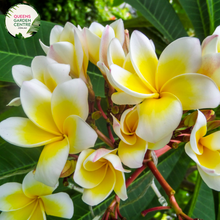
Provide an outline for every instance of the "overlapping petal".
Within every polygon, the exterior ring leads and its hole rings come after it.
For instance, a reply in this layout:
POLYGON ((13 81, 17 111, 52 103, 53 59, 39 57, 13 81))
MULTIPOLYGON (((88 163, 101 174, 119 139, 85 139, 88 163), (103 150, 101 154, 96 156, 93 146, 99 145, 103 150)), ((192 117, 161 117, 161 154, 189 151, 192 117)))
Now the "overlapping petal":
POLYGON ((140 78, 152 92, 156 92, 155 87, 155 76, 158 60, 155 52, 148 38, 140 32, 138 31, 134 31, 131 36, 130 48, 131 58, 132 63, 136 72, 140 78))
POLYGON ((55 43, 60 41, 60 36, 64 28, 63 27, 59 25, 55 25, 52 29, 50 35, 50 45, 51 45, 55 43))
POLYGON ((56 61, 48 57, 42 56, 36 56, 32 61, 31 65, 31 69, 33 73, 33 77, 38 80, 42 82, 42 83, 46 83, 44 81, 44 75, 45 75, 49 74, 46 72, 48 72, 47 68, 49 65, 57 63, 56 61))
POLYGON ((161 92, 168 92, 175 95, 181 102, 183 107, 183 110, 188 110, 200 108, 214 108, 218 106, 220 101, 220 94, 218 88, 214 82, 208 77, 201 74, 193 73, 186 73, 188 74, 183 74, 175 77, 170 80, 162 87, 161 92))
POLYGON ((143 160, 148 147, 148 143, 142 139, 140 138, 136 138, 136 142, 135 143, 131 145, 129 143, 129 145, 122 141, 120 141, 118 149, 118 154, 122 162, 127 166, 131 168, 138 168, 142 166, 143 160))
MULTIPOLYGON (((30 218, 33 211, 36 207, 36 203, 34 202, 32 202, 32 203, 25 207, 21 209, 15 211, 11 211, 7 212, 3 211, 0 215, 0 220, 14 220, 29 219, 29 216, 30 218)), ((46 220, 44 219, 38 219, 41 220, 46 220)), ((16 203, 18 201, 17 199, 16 203)))
POLYGON ((39 200, 35 203, 35 207, 31 214, 30 218, 27 220, 46 220, 46 216, 44 211, 44 207, 41 200, 37 199, 39 200))
MULTIPOLYGON (((90 189, 95 187, 99 185, 102 182, 106 175, 107 169, 107 167, 103 165, 104 166, 96 166, 96 169, 92 170, 88 170, 84 168, 84 162, 89 156, 95 152, 96 151, 92 150, 89 149, 87 150, 82 151, 79 157, 77 162, 75 171, 74 176, 74 181, 78 184, 84 188, 90 189)), ((97 161, 96 164, 93 166, 97 165, 97 161)), ((89 164, 89 161, 88 162, 89 164)))
POLYGON ((76 115, 80 117, 85 121, 88 116, 88 104, 87 100, 88 94, 88 90, 84 82, 80 79, 75 79, 63 83, 57 86, 53 93, 52 99, 51 102, 52 114, 55 122, 60 131, 63 131, 63 127, 65 119, 71 115, 76 115))
POLYGON ((110 25, 113 29, 115 33, 115 37, 118 39, 122 46, 124 42, 124 27, 123 20, 121 19, 119 19, 117 20, 110 24, 110 25))
POLYGON ((196 72, 199 68, 201 64, 201 48, 199 40, 197 38, 183 37, 173 42, 165 48, 160 57, 158 64, 156 76, 156 86, 158 90, 169 80, 176 76, 186 73, 191 73, 196 72))
POLYGON ((33 76, 31 68, 23 65, 14 65, 12 68, 12 75, 14 80, 19 87, 21 87, 22 83, 25 81, 27 81, 33 79, 33 76))
POLYGON ((141 138, 148 142, 155 143, 159 141, 169 135, 178 125, 181 119, 182 115, 182 106, 180 101, 173 95, 169 93, 162 93, 159 99, 147 99, 137 106, 139 117, 139 122, 137 127, 136 134, 141 138))
POLYGON ((65 121, 64 122, 64 132, 68 138, 70 145, 70 153, 74 153, 72 154, 78 153, 90 147, 93 147, 96 141, 97 137, 97 135, 95 131, 83 120, 78 116, 76 115, 72 115, 68 117, 67 117, 65 121))
POLYGON ((37 85, 34 80, 30 80, 32 81, 27 81, 23 83, 20 94, 21 100, 22 105, 25 112, 30 119, 34 123, 40 128, 48 132, 58 135, 60 135, 59 131, 53 119, 51 111, 51 101, 52 93, 46 88, 44 88, 44 84, 40 85, 39 87, 40 82, 39 81, 37 85))
POLYGON ((110 68, 111 74, 114 81, 114 82, 118 88, 130 95, 139 98, 147 98, 151 97, 152 98, 156 97, 156 99, 159 95, 156 93, 154 93, 146 87, 146 85, 142 82, 138 76, 134 74, 129 72, 118 66, 113 64, 110 68))
POLYGON ((12 117, 5 120, 0 123, 0 131, 1 137, 11 144, 23 147, 36 147, 51 143, 62 139, 62 137, 53 134, 45 131, 36 126, 32 121, 26 118, 18 117, 12 117))
POLYGON ((66 138, 61 141, 59 141, 46 145, 41 153, 37 166, 36 170, 35 175, 36 180, 45 184, 52 187, 55 187, 59 178, 60 175, 66 163, 68 157, 69 151, 69 144, 67 138, 66 138))
POLYGON ((124 92, 116 92, 112 94, 111 98, 114 103, 120 105, 133 105, 138 104, 142 102, 144 98, 139 98, 128 94, 124 92))
POLYGON ((162 148, 167 145, 170 141, 173 134, 173 132, 172 132, 165 137, 159 141, 155 143, 148 143, 148 149, 153 150, 158 150, 162 148))
POLYGON ((121 199, 124 201, 125 200, 128 198, 127 193, 126 187, 125 176, 123 172, 118 172, 120 171, 115 170, 116 180, 116 185, 115 183, 114 191, 120 198, 121 199))
POLYGON ((220 175, 210 175, 203 170, 200 166, 197 166, 199 172, 201 176, 204 181, 209 187, 210 188, 215 190, 220 191, 220 183, 219 185, 220 179, 220 175))
POLYGON ((205 137, 202 137, 200 140, 201 145, 202 145, 209 149, 213 151, 219 151, 220 149, 220 131, 217 131, 205 137))
POLYGON ((213 53, 217 53, 218 52, 217 49, 218 35, 210 35, 212 36, 208 36, 207 39, 206 37, 202 43, 202 54, 203 56, 209 54, 213 53))
POLYGON ((12 211, 17 210, 23 208, 33 202, 31 198, 26 197, 22 189, 22 185, 20 183, 16 183, 12 182, 14 183, 6 183, 1 186, 0 187, 0 203, 1 211, 12 211))
POLYGON ((84 189, 82 200, 86 203, 92 206, 96 205, 103 201, 106 197, 107 198, 110 193, 111 193, 115 186, 116 180, 116 175, 115 173, 110 166, 106 168, 108 169, 107 170, 105 176, 101 183, 95 187, 90 189, 84 189))
POLYGON ((198 112, 196 122, 191 133, 190 140, 190 144, 194 152, 199 155, 203 153, 203 146, 201 144, 200 139, 206 134, 207 130, 206 123, 206 119, 204 115, 199 111, 198 112))
POLYGON ((48 195, 48 194, 52 194, 52 192, 56 189, 58 185, 54 186, 56 187, 51 187, 44 184, 40 182, 36 181, 33 171, 30 171, 25 177, 23 180, 22 185, 22 189, 25 195, 30 198, 35 199, 39 196, 48 195))
POLYGON ((59 193, 58 193, 50 195, 41 196, 41 198, 43 202, 44 208, 47 214, 48 215, 65 218, 69 218, 68 219, 72 218, 74 210, 73 203, 70 197, 65 193, 61 192, 59 193))

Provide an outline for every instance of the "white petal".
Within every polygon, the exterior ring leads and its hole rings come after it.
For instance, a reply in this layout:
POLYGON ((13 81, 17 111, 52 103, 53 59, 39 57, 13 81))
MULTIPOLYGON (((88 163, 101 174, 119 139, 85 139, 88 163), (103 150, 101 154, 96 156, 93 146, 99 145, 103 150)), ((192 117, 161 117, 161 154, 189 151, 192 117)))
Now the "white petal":
POLYGON ((47 214, 48 215, 65 218, 71 219, 73 215, 74 210, 73 203, 71 199, 67 193, 61 192, 60 193, 52 194, 54 195, 41 196, 45 210, 47 214))
POLYGON ((5 120, 0 123, 0 134, 3 139, 12 144, 15 145, 23 147, 36 147, 40 146, 57 141, 59 141, 62 137, 47 132, 43 130, 38 127, 30 120, 26 118, 18 117, 12 117, 5 120))
POLYGON ((63 27, 58 25, 55 25, 51 31, 50 36, 50 45, 54 44, 55 43, 60 41, 60 36, 63 30, 63 27))
POLYGON ((14 65, 12 68, 12 75, 14 80, 19 87, 21 87, 21 86, 24 81, 28 81, 34 78, 33 77, 33 76, 31 68, 27 66, 21 65, 14 65))
POLYGON ((121 105, 135 105, 140 103, 145 99, 143 98, 139 98, 128 94, 124 92, 115 92, 117 93, 113 93, 111 97, 112 101, 116 104, 121 105))
POLYGON ((83 120, 78 116, 76 115, 71 115, 65 120, 64 125, 64 132, 67 136, 69 140, 70 146, 70 153, 74 154, 83 151, 83 150, 94 146, 95 142, 96 142, 97 136, 96 132, 83 120))
POLYGON ((119 19, 117 20, 110 24, 110 25, 113 29, 115 33, 115 37, 118 39, 122 46, 124 42, 124 27, 123 20, 121 19, 119 19))
POLYGON ((22 188, 24 193, 27 197, 35 199, 36 197, 45 195, 52 194, 52 192, 58 187, 58 183, 55 187, 51 187, 44 184, 40 182, 35 179, 33 171, 30 171, 24 178, 22 184, 22 188))
POLYGON ((203 180, 209 187, 210 188, 215 190, 220 191, 220 175, 218 175, 214 176, 210 175, 204 171, 203 170, 200 166, 197 166, 199 172, 203 180))
POLYGON ((202 43, 202 54, 203 56, 211 53, 217 53, 217 49, 218 35, 212 35, 207 37, 206 37, 202 43))
POLYGON ((50 47, 45 45, 39 38, 39 42, 42 49, 45 53, 46 55, 48 52, 50 47))
POLYGON ((18 97, 13 99, 6 105, 9 106, 20 106, 21 104, 20 97, 18 97))
POLYGON ((177 125, 178 126, 182 116, 182 106, 180 102, 176 97, 169 93, 161 93, 160 99, 145 99, 142 103, 137 106, 139 118, 138 126, 136 132, 137 135, 148 142, 155 143, 159 141, 167 136, 176 129, 177 125))
POLYGON ((68 81, 61 84, 56 87, 53 93, 51 102, 52 110, 53 117, 57 125, 62 132, 63 128, 63 126, 65 119, 71 115, 77 115, 83 119, 84 120, 86 120, 88 116, 88 90, 84 82, 80 79, 74 79, 69 81, 68 81))
POLYGON ((69 144, 67 139, 66 138, 61 141, 59 141, 46 145, 41 153, 37 166, 36 170, 35 175, 36 180, 45 184, 52 187, 55 187, 58 181, 60 175, 66 163, 68 157, 69 151, 69 144))
POLYGON ((28 81, 24 82, 21 88, 20 94, 21 100, 22 105, 25 112, 32 122, 34 123, 40 128, 48 132, 60 135, 59 131, 56 125, 52 116, 51 109, 51 99, 52 95, 50 91, 48 91, 48 89, 44 87, 44 84, 39 85, 40 83, 39 81, 35 80, 30 80, 32 81, 28 81))
POLYGON ((153 150, 157 150, 163 148, 165 145, 166 147, 167 142, 168 144, 169 142, 170 141, 173 134, 173 132, 169 134, 166 136, 166 137, 155 143, 148 143, 148 149, 153 150))

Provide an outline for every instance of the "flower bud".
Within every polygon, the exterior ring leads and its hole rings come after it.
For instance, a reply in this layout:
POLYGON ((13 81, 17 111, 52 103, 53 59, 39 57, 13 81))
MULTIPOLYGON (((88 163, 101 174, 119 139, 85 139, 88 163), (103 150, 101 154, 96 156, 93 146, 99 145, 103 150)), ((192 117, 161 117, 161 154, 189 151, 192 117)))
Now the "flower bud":
POLYGON ((76 161, 74 160, 68 160, 66 163, 60 176, 62 178, 70 176, 75 170, 76 165, 76 161))

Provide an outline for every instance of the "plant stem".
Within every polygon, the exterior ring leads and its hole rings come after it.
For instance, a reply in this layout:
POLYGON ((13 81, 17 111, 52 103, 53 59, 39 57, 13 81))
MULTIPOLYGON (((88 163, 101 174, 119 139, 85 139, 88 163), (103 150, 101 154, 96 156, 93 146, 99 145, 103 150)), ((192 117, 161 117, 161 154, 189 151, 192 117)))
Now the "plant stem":
POLYGON ((100 139, 104 142, 110 147, 113 149, 114 149, 114 145, 111 140, 104 135, 97 127, 94 127, 94 129, 96 132, 99 138, 100 139))
POLYGON ((101 113, 103 118, 106 120, 108 119, 108 118, 104 112, 101 106, 101 99, 102 98, 98 97, 97 96, 96 101, 98 109, 101 113))
MULTIPOLYGON (((175 198, 174 196, 175 192, 171 187, 166 181, 161 174, 155 165, 153 161, 148 161, 147 164, 149 168, 156 178, 162 187, 165 191, 168 197, 169 197, 170 203, 172 207, 175 211, 177 215, 180 215, 185 218, 183 219, 190 220, 194 220, 188 216, 184 213, 183 214, 182 210, 177 203, 175 198)), ((149 149, 146 154, 146 159, 150 159, 151 157, 151 152, 149 149)))
POLYGON ((154 207, 141 212, 141 214, 144 218, 149 212, 162 210, 171 209, 171 207, 167 206, 160 206, 158 207, 154 207))

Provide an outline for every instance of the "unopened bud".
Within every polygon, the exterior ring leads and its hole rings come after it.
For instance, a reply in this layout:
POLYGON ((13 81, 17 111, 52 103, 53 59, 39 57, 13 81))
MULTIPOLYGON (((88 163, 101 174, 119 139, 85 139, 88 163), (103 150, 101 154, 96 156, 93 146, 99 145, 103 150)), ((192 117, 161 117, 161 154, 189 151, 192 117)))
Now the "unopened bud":
POLYGON ((70 176, 75 170, 76 165, 76 161, 74 160, 68 160, 65 165, 62 172, 61 173, 60 177, 62 178, 70 176))
POLYGON ((190 127, 194 125, 197 119, 198 112, 196 111, 192 113, 191 114, 186 116, 184 120, 184 124, 185 126, 190 127))
POLYGON ((114 106, 111 108, 111 112, 114 114, 118 114, 119 112, 119 107, 115 105, 116 106, 114 106))
POLYGON ((126 28, 126 30, 124 30, 124 37, 125 35, 123 46, 122 45, 125 54, 126 56, 129 52, 129 32, 126 28))
POLYGON ((218 128, 220 125, 220 120, 214 120, 216 121, 211 121, 207 123, 207 129, 208 131, 218 128))
POLYGON ((212 110, 200 110, 204 115, 205 116, 207 121, 213 120, 215 117, 215 112, 212 110))
POLYGON ((92 115, 92 119, 94 120, 98 120, 102 115, 100 111, 95 111, 97 112, 93 112, 92 115))

